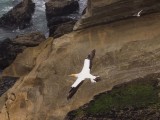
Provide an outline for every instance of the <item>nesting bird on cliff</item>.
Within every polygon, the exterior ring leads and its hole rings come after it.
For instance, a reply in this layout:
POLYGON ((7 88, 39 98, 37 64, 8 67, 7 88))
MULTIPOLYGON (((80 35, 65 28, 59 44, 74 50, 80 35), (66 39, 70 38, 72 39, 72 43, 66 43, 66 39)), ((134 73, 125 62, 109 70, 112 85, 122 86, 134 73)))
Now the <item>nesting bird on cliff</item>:
POLYGON ((76 92, 78 89, 82 84, 84 80, 89 79, 90 79, 92 83, 95 83, 100 80, 100 77, 99 76, 95 76, 91 74, 90 75, 90 71, 92 67, 92 61, 95 55, 95 52, 97 51, 93 50, 91 52, 84 61, 84 65, 80 73, 76 74, 72 74, 68 76, 72 76, 77 78, 76 80, 72 85, 67 98, 68 99, 72 98, 72 97, 76 92))

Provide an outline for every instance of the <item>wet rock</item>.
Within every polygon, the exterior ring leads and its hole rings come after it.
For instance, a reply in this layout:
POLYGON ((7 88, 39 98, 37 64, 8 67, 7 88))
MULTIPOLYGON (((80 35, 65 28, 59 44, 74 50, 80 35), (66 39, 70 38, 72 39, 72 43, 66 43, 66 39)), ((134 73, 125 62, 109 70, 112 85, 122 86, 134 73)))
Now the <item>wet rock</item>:
POLYGON ((41 42, 45 40, 45 36, 42 34, 38 32, 34 32, 29 34, 24 35, 20 35, 13 39, 12 40, 8 38, 0 42, 0 69, 4 69, 5 68, 13 62, 13 61, 19 53, 23 52, 24 49, 28 47, 32 47, 36 46, 41 43, 41 42))
POLYGON ((14 85, 18 78, 19 77, 15 77, 5 76, 1 78, 0 79, 0 98, 2 95, 3 94, 10 88, 14 85))
POLYGON ((31 1, 33 0, 24 0, 18 4, 12 9, 7 13, 3 15, 0 19, 0 27, 2 27, 10 29, 14 29, 18 28, 23 29, 29 26, 30 25, 31 25, 32 14, 34 13, 35 5, 36 4, 31 1))
POLYGON ((72 14, 78 11, 79 7, 78 1, 76 0, 51 0, 45 4, 46 6, 46 16, 48 24, 49 30, 49 35, 52 36, 57 37, 70 32, 73 30, 73 27, 76 21, 77 21, 75 17, 74 19, 74 16, 69 16, 72 14))
POLYGON ((43 34, 39 32, 33 32, 31 33, 22 35, 18 35, 14 40, 13 38, 12 43, 15 45, 17 45, 29 47, 33 47, 38 45, 43 41, 46 39, 44 35, 45 34, 43 34))
POLYGON ((67 15, 73 13, 78 10, 79 6, 78 1, 74 0, 51 0, 45 4, 46 6, 46 15, 48 20, 52 18, 57 16, 62 16, 67 15))
POLYGON ((148 14, 156 12, 160 12, 160 1, 158 0, 145 1, 143 0, 108 0, 110 1, 102 0, 97 1, 95 0, 88 0, 88 6, 86 12, 83 16, 76 24, 74 28, 74 30, 80 29, 84 28, 101 24, 113 22, 120 20, 136 17, 137 17, 138 12, 142 10, 142 11, 140 15, 142 16, 148 14), (100 18, 102 19, 99 19, 100 18))
POLYGON ((73 27, 77 20, 70 18, 69 19, 66 15, 66 17, 57 17, 50 20, 51 23, 48 23, 48 24, 50 27, 49 32, 50 30, 50 36, 59 37, 63 35, 72 31, 73 31, 73 27))
POLYGON ((73 21, 66 22, 60 25, 59 26, 55 31, 54 34, 55 34, 54 37, 60 37, 60 36, 70 32, 73 30, 73 25, 77 22, 73 20, 73 21))

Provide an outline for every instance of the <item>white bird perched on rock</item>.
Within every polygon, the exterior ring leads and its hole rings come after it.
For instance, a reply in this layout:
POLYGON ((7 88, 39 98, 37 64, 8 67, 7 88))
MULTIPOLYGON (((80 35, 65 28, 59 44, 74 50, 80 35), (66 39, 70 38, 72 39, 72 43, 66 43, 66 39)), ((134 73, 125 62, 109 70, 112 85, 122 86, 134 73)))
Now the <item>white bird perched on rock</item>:
POLYGON ((85 79, 90 79, 92 83, 95 83, 100 80, 100 77, 98 76, 91 75, 90 72, 92 65, 92 61, 95 55, 95 50, 92 50, 91 52, 84 61, 84 65, 80 73, 76 74, 72 74, 68 76, 78 77, 77 78, 77 79, 72 85, 68 95, 67 99, 69 99, 75 94, 78 89, 82 84, 85 79))
POLYGON ((139 12, 133 15, 134 16, 140 17, 143 10, 140 10, 139 12))

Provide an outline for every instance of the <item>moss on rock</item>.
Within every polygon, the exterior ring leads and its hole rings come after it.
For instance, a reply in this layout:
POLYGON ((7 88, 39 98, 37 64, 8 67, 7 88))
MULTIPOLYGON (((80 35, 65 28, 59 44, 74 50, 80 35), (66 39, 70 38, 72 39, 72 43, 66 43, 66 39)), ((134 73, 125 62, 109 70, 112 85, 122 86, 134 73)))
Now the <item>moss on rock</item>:
POLYGON ((96 96, 95 96, 94 100, 78 109, 69 113, 68 116, 70 116, 70 120, 72 118, 81 118, 81 119, 85 117, 85 118, 90 116, 95 117, 102 116, 109 117, 114 118, 119 114, 127 114, 126 110, 127 111, 131 113, 133 113, 133 111, 137 111, 141 110, 141 111, 154 109, 155 111, 153 112, 160 110, 160 99, 159 95, 160 91, 160 87, 158 87, 158 79, 156 78, 157 76, 153 75, 156 77, 151 76, 147 76, 143 78, 141 78, 134 80, 131 82, 122 84, 115 87, 110 91, 108 92, 102 93, 96 96))

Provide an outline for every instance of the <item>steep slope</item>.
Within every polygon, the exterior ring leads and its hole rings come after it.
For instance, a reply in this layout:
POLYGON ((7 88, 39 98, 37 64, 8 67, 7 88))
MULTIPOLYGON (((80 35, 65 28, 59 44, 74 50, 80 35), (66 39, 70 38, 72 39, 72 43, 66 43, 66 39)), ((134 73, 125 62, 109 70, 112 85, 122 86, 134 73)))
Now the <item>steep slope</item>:
POLYGON ((137 17, 136 15, 140 10, 141 12, 141 16, 153 13, 159 12, 160 10, 160 1, 158 0, 120 0, 88 0, 88 6, 86 10, 86 14, 77 22, 74 28, 75 30, 93 26, 95 25, 99 25, 112 22, 126 19, 130 18, 137 17))
POLYGON ((159 96, 160 90, 159 81, 160 73, 153 73, 141 78, 136 79, 129 82, 125 83, 115 86, 112 90, 105 92, 102 93, 95 96, 93 100, 76 110, 74 110, 68 113, 65 119, 66 120, 110 120, 108 119, 115 120, 141 120, 146 119, 150 120, 155 119, 153 120, 158 120, 160 116, 160 106, 159 108, 160 102, 160 94, 159 96))
MULTIPOLYGON (((3 72, 3 76, 7 76, 20 77, 16 83, 6 94, 6 100, 1 102, 0 109, 1 111, 0 116, 1 120, 25 120, 23 119, 32 120, 30 119, 39 120, 53 120, 64 119, 68 112, 78 108, 93 99, 94 96, 105 91, 111 90, 113 86, 139 78, 154 73, 160 73, 160 61, 160 13, 149 15, 142 17, 100 26, 90 28, 80 31, 70 33, 54 40, 50 38, 36 47, 32 48, 27 48, 23 53, 18 56, 11 66, 10 66, 3 72), (85 81, 84 83, 71 100, 67 101, 66 97, 71 86, 75 79, 68 77, 68 74, 80 72, 83 62, 83 61, 86 56, 92 49, 96 49, 97 52, 94 61, 92 73, 101 77, 102 81, 95 84, 90 83, 90 81, 85 81)), ((5 95, 3 95, 0 99, 4 99, 5 95)))
POLYGON ((33 47, 38 45, 43 41, 46 39, 44 35, 42 33, 38 32, 32 32, 32 33, 21 35, 16 36, 16 38, 12 39, 10 39, 8 38, 2 41, 0 41, 0 69, 2 70, 9 66, 14 60, 16 58, 17 54, 22 53, 23 50, 28 47, 33 47))

